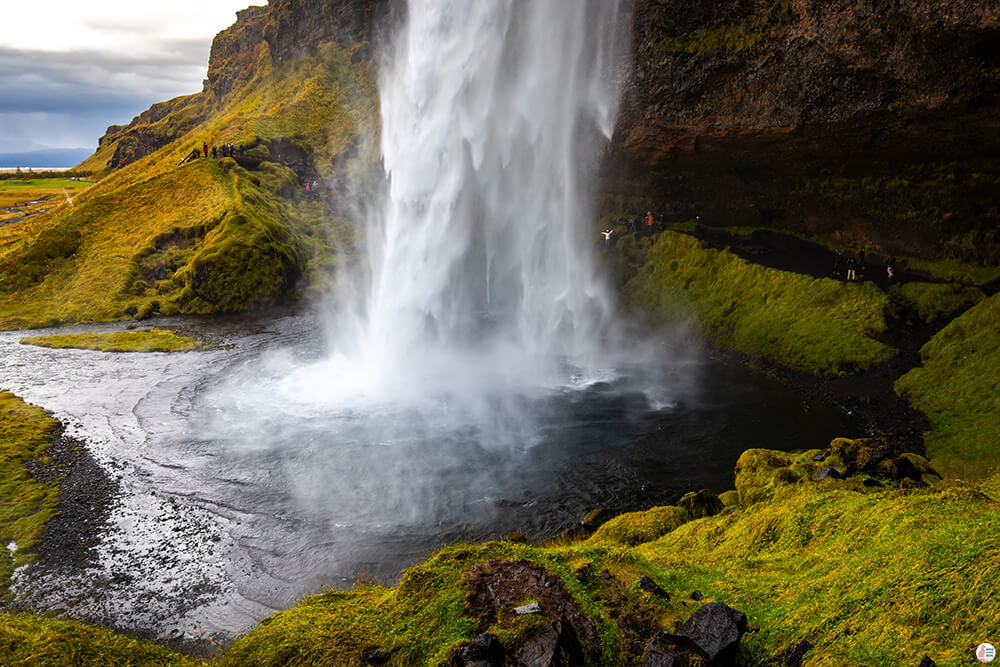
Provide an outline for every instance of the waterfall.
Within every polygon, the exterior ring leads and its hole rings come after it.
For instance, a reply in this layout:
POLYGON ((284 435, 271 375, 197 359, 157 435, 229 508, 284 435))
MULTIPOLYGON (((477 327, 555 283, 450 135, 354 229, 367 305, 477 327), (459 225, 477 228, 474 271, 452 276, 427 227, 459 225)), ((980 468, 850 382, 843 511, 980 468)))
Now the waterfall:
POLYGON ((624 48, 623 11, 618 0, 410 0, 408 17, 381 72, 382 154, 390 187, 381 214, 367 229, 367 288, 350 287, 361 296, 360 321, 351 326, 341 320, 338 347, 361 362, 369 384, 398 386, 411 382, 448 391, 456 381, 474 374, 490 387, 548 381, 570 367, 584 373, 600 365, 614 319, 613 297, 595 265, 593 215, 594 173, 601 146, 611 137, 619 101, 615 72, 624 48))

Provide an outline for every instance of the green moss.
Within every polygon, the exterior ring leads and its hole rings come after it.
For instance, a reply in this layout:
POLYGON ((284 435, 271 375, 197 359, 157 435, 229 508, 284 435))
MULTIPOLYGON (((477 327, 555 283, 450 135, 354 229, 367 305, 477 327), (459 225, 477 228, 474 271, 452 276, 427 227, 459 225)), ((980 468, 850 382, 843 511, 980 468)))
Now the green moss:
POLYGON ((695 238, 665 231, 647 249, 640 246, 647 241, 622 243, 619 252, 626 262, 642 265, 622 290, 628 302, 665 321, 694 317, 701 326, 722 345, 797 370, 815 374, 837 374, 875 367, 895 356, 896 350, 870 337, 887 329, 884 313, 888 297, 871 283, 845 283, 774 270, 744 261, 729 252, 702 248, 695 238))
POLYGON ((88 626, 79 622, 25 615, 0 614, 0 663, 9 666, 61 667, 70 665, 177 666, 198 664, 197 662, 156 645, 106 630, 88 626))
POLYGON ((11 393, 0 393, 0 543, 4 548, 0 549, 0 590, 6 591, 13 568, 31 561, 31 552, 47 521, 53 516, 58 498, 58 486, 36 481, 24 465, 40 458, 50 444, 59 425, 39 408, 26 404, 11 393), (17 545, 13 555, 6 547, 10 542, 17 545))
POLYGON ((633 545, 654 540, 670 532, 689 520, 689 515, 684 509, 674 506, 661 506, 642 512, 633 512, 620 515, 606 522, 589 538, 590 542, 596 544, 633 545))
POLYGON ((760 629, 744 639, 746 653, 758 659, 772 656, 806 638, 815 646, 809 655, 810 664, 881 664, 916 663, 926 653, 940 665, 966 665, 985 628, 997 627, 1000 617, 997 607, 986 603, 1000 574, 995 535, 1000 526, 1000 507, 974 488, 958 487, 922 492, 885 491, 865 493, 815 484, 796 487, 781 497, 729 515, 711 517, 686 524, 664 538, 635 549, 651 561, 674 570, 700 573, 706 589, 747 614, 751 624, 760 629))
POLYGON ((930 323, 952 317, 958 311, 968 308, 982 300, 985 296, 981 290, 957 284, 944 284, 910 282, 895 286, 890 289, 891 308, 896 319, 906 322, 919 322, 930 323))
POLYGON ((933 428, 925 435, 926 450, 933 466, 944 474, 979 480, 995 471, 1000 452, 1000 372, 1000 295, 995 295, 980 303, 947 325, 921 349, 922 366, 912 370, 896 382, 896 390, 929 418, 933 428))
POLYGON ((71 348, 95 350, 106 352, 176 352, 196 349, 200 346, 193 338, 180 336, 170 331, 155 329, 99 334, 70 334, 21 338, 19 343, 52 348, 71 348))

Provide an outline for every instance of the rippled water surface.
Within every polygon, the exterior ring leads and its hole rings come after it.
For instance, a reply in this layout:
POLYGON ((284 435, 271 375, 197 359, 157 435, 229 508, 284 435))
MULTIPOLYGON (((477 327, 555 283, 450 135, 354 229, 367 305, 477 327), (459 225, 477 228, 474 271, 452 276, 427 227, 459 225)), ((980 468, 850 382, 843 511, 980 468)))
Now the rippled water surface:
MULTIPOLYGON (((477 403, 431 393, 404 402, 351 400, 351 377, 338 376, 336 366, 315 370, 324 354, 313 319, 303 315, 269 319, 157 323, 179 326, 214 343, 212 350, 180 354, 109 354, 18 345, 22 332, 0 332, 0 386, 52 411, 120 483, 122 491, 97 559, 87 572, 20 573, 16 587, 41 607, 60 608, 66 599, 77 600, 72 613, 158 634, 236 631, 320 588, 347 584, 361 572, 390 582, 399 572, 445 542, 522 532, 536 539, 560 534, 597 506, 623 511, 673 502, 685 491, 706 487, 720 492, 732 486, 732 469, 740 452, 750 447, 799 448, 823 446, 833 436, 858 434, 848 417, 831 408, 806 405, 793 392, 755 374, 692 354, 664 351, 672 363, 656 371, 663 385, 658 393, 640 389, 650 368, 586 378, 516 394, 489 396, 477 403)), ((70 330, 119 330, 121 324, 70 330)))

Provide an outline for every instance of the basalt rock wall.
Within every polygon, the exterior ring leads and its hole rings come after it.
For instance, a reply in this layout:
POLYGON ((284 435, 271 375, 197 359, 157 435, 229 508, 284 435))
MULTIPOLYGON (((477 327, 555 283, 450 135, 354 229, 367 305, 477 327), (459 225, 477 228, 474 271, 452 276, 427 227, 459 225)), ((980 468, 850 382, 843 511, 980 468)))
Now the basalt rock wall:
POLYGON ((1000 2, 887 0, 859 3, 852 0, 731 0, 725 1, 635 0, 633 7, 633 61, 626 71, 622 111, 607 172, 607 211, 650 208, 676 219, 700 215, 713 224, 764 224, 824 235, 849 244, 871 244, 902 252, 998 262, 1000 170, 1000 2))

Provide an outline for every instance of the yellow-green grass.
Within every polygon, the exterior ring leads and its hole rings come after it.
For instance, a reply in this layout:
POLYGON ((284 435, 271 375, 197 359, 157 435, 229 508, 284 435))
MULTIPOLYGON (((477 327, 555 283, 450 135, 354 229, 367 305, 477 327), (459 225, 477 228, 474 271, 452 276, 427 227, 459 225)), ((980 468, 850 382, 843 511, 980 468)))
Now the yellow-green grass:
MULTIPOLYGON (((154 123, 165 134, 196 106, 214 105, 208 120, 162 149, 110 175, 79 195, 74 203, 0 229, 0 328, 24 328, 175 313, 231 312, 268 305, 312 289, 337 268, 343 257, 354 252, 354 228, 344 218, 327 219, 321 203, 301 201, 298 177, 289 169, 266 162, 256 171, 248 172, 231 161, 199 160, 178 167, 178 160, 203 142, 249 144, 260 141, 266 158, 269 143, 280 139, 294 144, 312 156, 317 170, 326 176, 334 173, 333 158, 355 148, 357 137, 377 135, 373 76, 368 62, 351 63, 352 52, 328 45, 315 57, 300 59, 285 68, 272 69, 266 53, 261 52, 255 77, 224 100, 210 100, 203 94, 181 98, 168 114, 154 123)), ((337 173, 342 177, 367 156, 339 162, 337 173)))
POLYGON ((156 329, 95 334, 69 334, 29 337, 19 339, 21 344, 60 349, 72 348, 112 352, 177 352, 197 349, 200 345, 195 339, 178 335, 171 331, 156 329))
MULTIPOLYGON (((360 584, 355 590, 325 593, 307 599, 294 608, 268 618, 231 648, 222 661, 223 665, 267 665, 294 664, 358 665, 377 647, 392 654, 391 665, 446 664, 460 648, 477 634, 477 622, 465 613, 464 603, 468 590, 467 575, 480 563, 496 561, 525 561, 540 566, 559 578, 579 605, 595 623, 600 639, 587 649, 598 658, 595 664, 616 665, 620 654, 622 638, 599 596, 614 590, 647 599, 650 595, 637 591, 638 578, 652 571, 649 565, 625 551, 600 549, 580 542, 569 546, 539 548, 513 542, 491 542, 482 544, 460 544, 444 548, 423 563, 408 570, 396 588, 360 584), (579 572, 584 567, 595 574, 582 582, 579 572), (607 583, 599 574, 606 567, 614 577, 607 583)), ((679 601, 647 600, 664 623, 685 618, 686 609, 679 601)), ((520 628, 501 621, 488 629, 503 640, 512 641, 520 628)), ((514 605, 533 601, 527 597, 514 605)))
POLYGON ((114 632, 73 621, 27 615, 4 614, 0 614, 0 663, 6 666, 41 667, 60 667, 93 665, 112 666, 175 666, 205 664, 172 652, 162 647, 114 632))
POLYGON ((644 242, 628 236, 619 246, 619 254, 637 265, 638 269, 622 290, 626 301, 663 320, 693 317, 720 345, 800 371, 820 375, 842 373, 871 368, 892 359, 897 350, 872 338, 887 329, 884 313, 889 298, 871 283, 845 283, 770 269, 746 261, 729 252, 704 248, 691 236, 664 231, 646 249, 638 246, 644 242))
POLYGON ((31 552, 43 530, 46 523, 54 514, 58 498, 58 488, 55 484, 39 482, 30 475, 24 464, 42 459, 58 428, 58 423, 49 417, 42 409, 25 403, 12 394, 0 391, 0 548, 0 590, 6 591, 13 568, 31 562, 31 552), (6 548, 11 542, 18 546, 13 554, 6 548))
POLYGON ((930 323, 952 317, 959 311, 971 307, 986 297, 980 289, 953 283, 938 283, 908 282, 890 287, 890 296, 897 318, 905 322, 919 322, 930 323))
POLYGON ((44 191, 61 191, 65 189, 78 189, 90 187, 91 183, 67 178, 46 178, 44 179, 0 179, 0 192, 11 191, 18 192, 43 190, 44 191))
POLYGON ((200 160, 177 169, 166 171, 134 184, 115 187, 95 186, 95 194, 58 216, 49 214, 25 221, 6 248, 2 245, 4 228, 0 228, 0 292, 6 292, 0 304, 0 327, 25 328, 88 321, 101 321, 182 312, 231 312, 278 301, 291 287, 305 265, 310 245, 304 239, 304 224, 293 205, 285 203, 267 188, 284 186, 292 172, 273 164, 271 182, 261 174, 250 174, 233 163, 200 160))
POLYGON ((913 369, 896 382, 896 390, 929 418, 932 428, 925 436, 927 453, 935 467, 945 473, 970 479, 979 479, 993 472, 1000 460, 1000 293, 984 300, 948 324, 921 349, 922 366, 913 369))
POLYGON ((988 629, 1000 627, 1000 608, 989 602, 1000 576, 1000 505, 975 489, 958 486, 930 491, 908 492, 896 490, 867 493, 843 489, 832 483, 798 485, 776 500, 686 524, 667 536, 637 549, 638 554, 745 612, 759 631, 745 637, 747 651, 761 658, 806 639, 815 645, 806 664, 842 665, 915 664, 927 653, 941 666, 968 664, 988 629))

